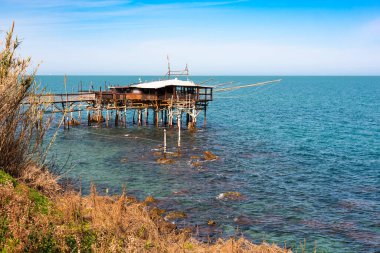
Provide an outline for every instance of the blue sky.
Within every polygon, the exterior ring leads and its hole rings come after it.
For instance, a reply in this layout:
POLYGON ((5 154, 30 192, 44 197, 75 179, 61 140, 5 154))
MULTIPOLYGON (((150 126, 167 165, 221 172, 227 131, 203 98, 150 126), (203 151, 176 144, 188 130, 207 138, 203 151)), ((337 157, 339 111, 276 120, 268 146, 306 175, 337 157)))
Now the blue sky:
POLYGON ((34 66, 40 63, 39 74, 90 74, 141 75, 152 74, 162 75, 166 70, 166 55, 170 56, 173 68, 181 68, 188 62, 192 75, 380 75, 380 1, 365 0, 359 1, 342 0, 330 1, 325 0, 313 1, 271 1, 267 0, 247 1, 232 0, 208 1, 179 1, 87 0, 0 0, 0 30, 4 33, 11 24, 13 19, 16 23, 16 32, 23 41, 21 55, 32 57, 34 66))

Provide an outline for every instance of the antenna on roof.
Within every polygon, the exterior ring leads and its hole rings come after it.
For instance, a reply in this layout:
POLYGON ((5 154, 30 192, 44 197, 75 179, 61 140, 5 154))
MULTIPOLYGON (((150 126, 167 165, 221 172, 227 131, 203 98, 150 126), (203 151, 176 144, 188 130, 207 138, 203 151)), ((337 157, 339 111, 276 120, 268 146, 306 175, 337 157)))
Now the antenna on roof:
POLYGON ((189 74, 188 65, 186 62, 186 66, 184 71, 184 75, 186 75, 187 76, 187 80, 189 80, 188 76, 189 77, 189 74))
POLYGON ((186 64, 186 66, 184 70, 178 70, 180 71, 174 70, 172 71, 170 66, 170 62, 169 57, 167 54, 168 67, 168 71, 163 79, 168 78, 166 79, 170 79, 172 75, 174 77, 185 76, 189 76, 188 64, 186 64))
POLYGON ((170 68, 170 64, 169 55, 167 55, 168 67, 168 71, 167 76, 168 74, 168 79, 170 79, 171 72, 170 68))

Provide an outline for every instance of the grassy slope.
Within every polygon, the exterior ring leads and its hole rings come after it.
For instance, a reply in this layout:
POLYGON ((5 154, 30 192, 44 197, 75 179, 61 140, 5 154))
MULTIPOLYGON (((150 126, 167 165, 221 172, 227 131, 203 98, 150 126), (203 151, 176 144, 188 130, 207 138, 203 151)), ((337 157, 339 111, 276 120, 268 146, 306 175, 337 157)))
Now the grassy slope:
POLYGON ((106 252, 223 252, 291 252, 272 245, 262 244, 256 245, 243 238, 238 239, 220 240, 214 244, 204 244, 194 239, 187 230, 178 231, 174 225, 165 221, 162 217, 164 211, 152 206, 150 201, 144 202, 137 202, 133 197, 129 197, 124 194, 117 196, 100 196, 96 194, 96 190, 93 186, 90 196, 82 197, 75 193, 65 193, 51 199, 17 181, 4 171, 0 170, 0 249, 4 252, 32 251, 37 252, 70 252, 74 251, 89 252, 95 251, 106 252))

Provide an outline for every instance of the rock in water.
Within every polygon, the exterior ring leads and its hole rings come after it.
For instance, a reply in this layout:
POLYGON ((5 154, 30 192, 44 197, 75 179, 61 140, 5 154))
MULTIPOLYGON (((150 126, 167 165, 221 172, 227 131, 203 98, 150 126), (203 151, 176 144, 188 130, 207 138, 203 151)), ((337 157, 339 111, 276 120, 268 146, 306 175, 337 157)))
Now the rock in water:
POLYGON ((187 217, 186 213, 179 211, 174 211, 169 213, 165 216, 165 220, 169 220, 180 219, 187 218, 187 217))
POLYGON ((198 167, 202 166, 201 162, 197 161, 193 162, 190 164, 194 167, 198 167))
POLYGON ((208 225, 211 226, 215 226, 216 224, 217 223, 213 220, 208 220, 208 225))
POLYGON ((241 193, 239 192, 227 192, 219 194, 216 198, 222 200, 241 200, 243 197, 241 193))
POLYGON ((217 156, 210 151, 204 151, 204 159, 207 160, 214 160, 218 158, 218 156, 217 156))
POLYGON ((167 158, 163 157, 158 159, 157 158, 157 163, 162 164, 173 164, 176 162, 172 159, 167 158))

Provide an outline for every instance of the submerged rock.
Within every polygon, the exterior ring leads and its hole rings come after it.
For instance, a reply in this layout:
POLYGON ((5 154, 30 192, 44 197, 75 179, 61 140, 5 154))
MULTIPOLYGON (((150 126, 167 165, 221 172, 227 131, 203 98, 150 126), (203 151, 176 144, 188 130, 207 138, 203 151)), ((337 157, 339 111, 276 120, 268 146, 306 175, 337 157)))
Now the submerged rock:
POLYGON ((189 190, 185 189, 180 189, 182 190, 174 191, 173 190, 173 195, 179 195, 177 196, 188 195, 190 193, 189 190))
POLYGON ((217 223, 213 220, 208 220, 207 224, 210 226, 215 226, 216 224, 217 223))
POLYGON ((174 212, 170 212, 165 216, 165 220, 167 220, 182 219, 187 218, 187 214, 181 211, 172 211, 174 212))
POLYGON ((126 157, 122 157, 124 158, 120 159, 120 162, 123 163, 127 163, 128 159, 126 157))
POLYGON ((216 198, 220 200, 239 200, 243 199, 243 195, 239 192, 227 192, 219 194, 216 198))
POLYGON ((196 162, 192 162, 191 165, 194 167, 198 167, 202 166, 202 163, 198 161, 194 161, 196 162))
POLYGON ((168 152, 167 151, 166 156, 176 157, 180 157, 181 155, 181 153, 177 152, 168 152))
POLYGON ((233 219, 234 223, 235 223, 240 226, 249 226, 253 224, 254 224, 253 220, 247 216, 241 215, 239 216, 238 216, 233 219))
POLYGON ((161 156, 162 154, 163 153, 157 151, 152 154, 155 156, 161 156))
POLYGON ((217 156, 210 151, 204 151, 204 159, 209 161, 211 160, 215 160, 219 157, 217 156))
POLYGON ((172 159, 163 157, 158 159, 157 158, 157 163, 162 164, 173 164, 176 162, 172 159))
POLYGON ((194 155, 189 158, 192 159, 199 160, 200 158, 201 157, 197 156, 194 155))

